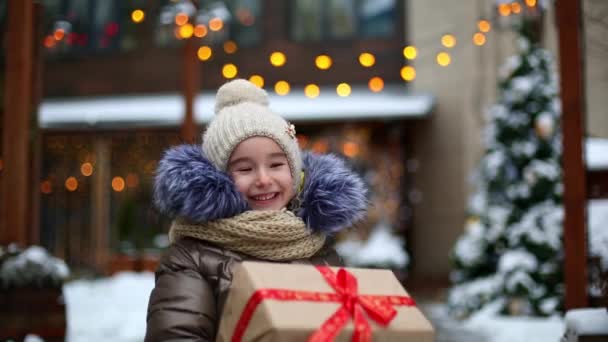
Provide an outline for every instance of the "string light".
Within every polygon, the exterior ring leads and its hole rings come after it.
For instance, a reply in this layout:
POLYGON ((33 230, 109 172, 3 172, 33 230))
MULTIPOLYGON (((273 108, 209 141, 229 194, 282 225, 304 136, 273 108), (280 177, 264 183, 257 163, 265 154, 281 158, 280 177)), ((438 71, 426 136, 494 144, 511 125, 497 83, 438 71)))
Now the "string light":
POLYGON ((455 46, 456 44, 456 39, 453 35, 449 34, 445 34, 447 35, 443 35, 441 39, 442 45, 446 47, 447 48, 451 48, 455 46))
POLYGON ((91 163, 87 162, 86 162, 82 164, 80 170, 82 175, 87 176, 87 177, 92 175, 93 171, 93 167, 91 163))
POLYGON ((375 63, 375 57, 373 54, 366 52, 359 54, 359 62, 362 66, 366 67, 370 67, 374 65, 375 63))
POLYGON ((270 62, 273 66, 278 67, 283 66, 286 62, 286 55, 281 52, 273 52, 270 56, 270 62))
POLYGON ((482 32, 486 33, 490 31, 491 29, 491 25, 489 21, 487 20, 479 20, 478 25, 479 30, 482 32))
POLYGON ((402 79, 409 82, 409 81, 413 81, 416 77, 416 71, 414 67, 410 66, 405 66, 401 69, 400 74, 402 78, 402 79))
POLYGON ((211 58, 213 53, 211 48, 208 46, 202 46, 198 49, 197 54, 198 58, 202 61, 206 61, 211 58))
POLYGON ((223 27, 223 21, 219 18, 216 17, 216 18, 211 19, 209 22, 209 29, 212 31, 220 31, 223 27))
POLYGON ((288 82, 282 80, 277 82, 276 81, 274 88, 276 93, 281 96, 286 95, 290 92, 290 86, 288 82))
POLYGON ((118 176, 117 176, 113 178, 111 182, 112 189, 116 192, 121 192, 124 190, 125 186, 125 181, 122 177, 118 176))
POLYGON ((56 44, 56 41, 54 37, 55 36, 50 35, 46 37, 45 36, 44 43, 45 47, 51 49, 49 48, 53 48, 56 44))
POLYGON ((516 14, 520 13, 521 11, 521 6, 518 2, 515 2, 511 3, 511 11, 516 14))
POLYGON ((230 63, 229 64, 225 64, 222 69, 222 73, 225 78, 230 79, 235 78, 238 72, 238 68, 234 64, 230 63))
POLYGON ((503 3, 498 6, 498 10, 500 15, 503 16, 509 16, 511 13, 511 7, 509 4, 503 3))
POLYGON ((206 26, 202 24, 199 24, 194 27, 194 35, 199 38, 203 38, 204 37, 208 34, 208 30, 206 26))
POLYGON ((179 32, 180 36, 184 39, 188 39, 188 38, 192 37, 192 36, 194 32, 194 27, 190 24, 186 24, 181 26, 179 32))
POLYGON ((129 173, 126 178, 126 186, 130 188, 136 188, 139 182, 139 179, 137 175, 133 173, 129 173))
POLYGON ((451 63, 451 59, 450 55, 446 52, 441 52, 437 54, 436 59, 436 60, 439 65, 444 67, 449 65, 451 63))
POLYGON ((76 191, 78 187, 78 182, 76 178, 72 176, 71 176, 66 179, 65 184, 66 189, 71 192, 76 191))
POLYGON ((537 1, 535 0, 525 0, 525 2, 528 7, 532 7, 536 6, 537 1))
POLYGON ((332 60, 330 56, 326 55, 320 55, 315 58, 315 63, 316 67, 322 70, 326 70, 330 68, 332 65, 332 60))
POLYGON ((238 48, 236 43, 230 39, 223 44, 224 51, 228 54, 232 54, 236 52, 238 48))
POLYGON ((262 76, 258 75, 252 75, 249 79, 250 83, 251 82, 260 88, 263 88, 264 86, 264 80, 262 76))
POLYGON ((414 60, 417 56, 417 49, 413 46, 406 46, 403 50, 403 54, 406 59, 410 60, 414 60))
POLYGON ((371 91, 376 93, 382 91, 382 90, 384 87, 384 82, 382 78, 378 77, 373 77, 369 80, 368 85, 368 86, 371 91))
POLYGON ((309 98, 315 98, 319 96, 320 92, 320 88, 315 84, 307 84, 304 89, 305 95, 309 98))
POLYGON ((350 158, 354 158, 355 157, 359 154, 360 150, 360 146, 356 143, 352 142, 345 142, 342 149, 344 155, 350 158))
POLYGON ((145 12, 140 9, 134 9, 131 14, 131 18, 134 23, 140 23, 144 20, 145 16, 145 12))
POLYGON ((52 185, 50 181, 46 180, 40 183, 40 189, 43 194, 48 194, 52 193, 52 185))
POLYGON ((177 14, 175 18, 175 24, 179 26, 185 25, 188 21, 189 19, 187 15, 185 13, 181 12, 177 14))
POLYGON ((350 95, 351 93, 351 88, 349 84, 345 83, 340 83, 336 88, 336 92, 339 96, 344 97, 346 97, 350 95))
POLYGON ((473 35, 473 43, 478 46, 481 46, 485 44, 486 40, 486 38, 484 34, 480 32, 478 32, 473 35))
POLYGON ((56 29, 53 34, 54 39, 57 41, 59 41, 63 39, 65 35, 65 31, 62 29, 56 29))

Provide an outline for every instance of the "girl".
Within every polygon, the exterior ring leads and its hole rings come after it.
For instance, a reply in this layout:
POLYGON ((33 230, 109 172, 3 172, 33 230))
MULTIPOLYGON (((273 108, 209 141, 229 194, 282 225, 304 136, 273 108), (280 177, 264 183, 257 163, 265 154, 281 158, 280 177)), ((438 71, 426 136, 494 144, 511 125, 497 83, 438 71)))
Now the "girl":
POLYGON ((156 284, 151 294, 148 308, 146 341, 186 340, 213 341, 232 279, 232 270, 237 263, 246 260, 259 260, 275 262, 341 265, 341 260, 325 238, 352 225, 364 217, 367 205, 365 188, 362 181, 336 157, 307 154, 301 155, 293 126, 268 108, 267 93, 246 80, 234 80, 220 87, 216 96, 215 116, 204 134, 202 148, 183 145, 168 150, 160 161, 155 181, 154 200, 160 211, 174 219, 168 234, 172 243, 161 259, 156 275, 156 284))

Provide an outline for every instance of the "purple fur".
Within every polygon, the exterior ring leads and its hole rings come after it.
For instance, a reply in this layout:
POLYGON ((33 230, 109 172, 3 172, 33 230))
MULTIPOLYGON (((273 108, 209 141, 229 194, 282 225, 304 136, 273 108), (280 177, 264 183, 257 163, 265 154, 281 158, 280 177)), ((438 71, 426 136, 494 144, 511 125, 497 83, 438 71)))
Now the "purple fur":
MULTIPOLYGON (((180 145, 166 151, 158 166, 154 189, 154 202, 161 212, 170 217, 183 216, 195 222, 202 222, 235 216, 249 209, 245 198, 239 193, 230 177, 216 168, 204 157, 200 146, 188 145, 180 145)), ((301 205, 297 213, 311 229, 329 234, 334 233, 344 228, 351 226, 365 216, 368 203, 366 197, 367 190, 362 180, 355 173, 348 169, 342 160, 335 156, 304 153, 303 158, 305 173, 305 181, 302 193, 300 195, 301 205)))

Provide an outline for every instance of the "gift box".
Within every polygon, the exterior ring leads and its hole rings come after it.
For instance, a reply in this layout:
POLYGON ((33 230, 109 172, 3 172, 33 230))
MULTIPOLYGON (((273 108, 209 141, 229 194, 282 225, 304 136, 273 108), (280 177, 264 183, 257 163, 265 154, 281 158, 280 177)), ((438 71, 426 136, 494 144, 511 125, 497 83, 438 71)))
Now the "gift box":
POLYGON ((430 342, 434 340, 434 330, 430 323, 416 307, 414 302, 390 270, 351 268, 339 268, 322 266, 252 262, 243 262, 234 269, 232 286, 224 306, 216 341, 403 341, 430 342))

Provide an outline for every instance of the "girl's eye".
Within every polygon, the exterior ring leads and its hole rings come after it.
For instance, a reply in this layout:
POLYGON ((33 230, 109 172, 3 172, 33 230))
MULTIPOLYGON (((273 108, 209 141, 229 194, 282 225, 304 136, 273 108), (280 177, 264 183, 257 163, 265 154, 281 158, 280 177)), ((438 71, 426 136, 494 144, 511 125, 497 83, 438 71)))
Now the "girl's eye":
POLYGON ((284 165, 284 163, 273 163, 272 165, 271 163, 271 168, 273 168, 280 167, 284 165))
POLYGON ((248 172, 252 170, 251 168, 240 168, 235 171, 239 172, 248 172))

